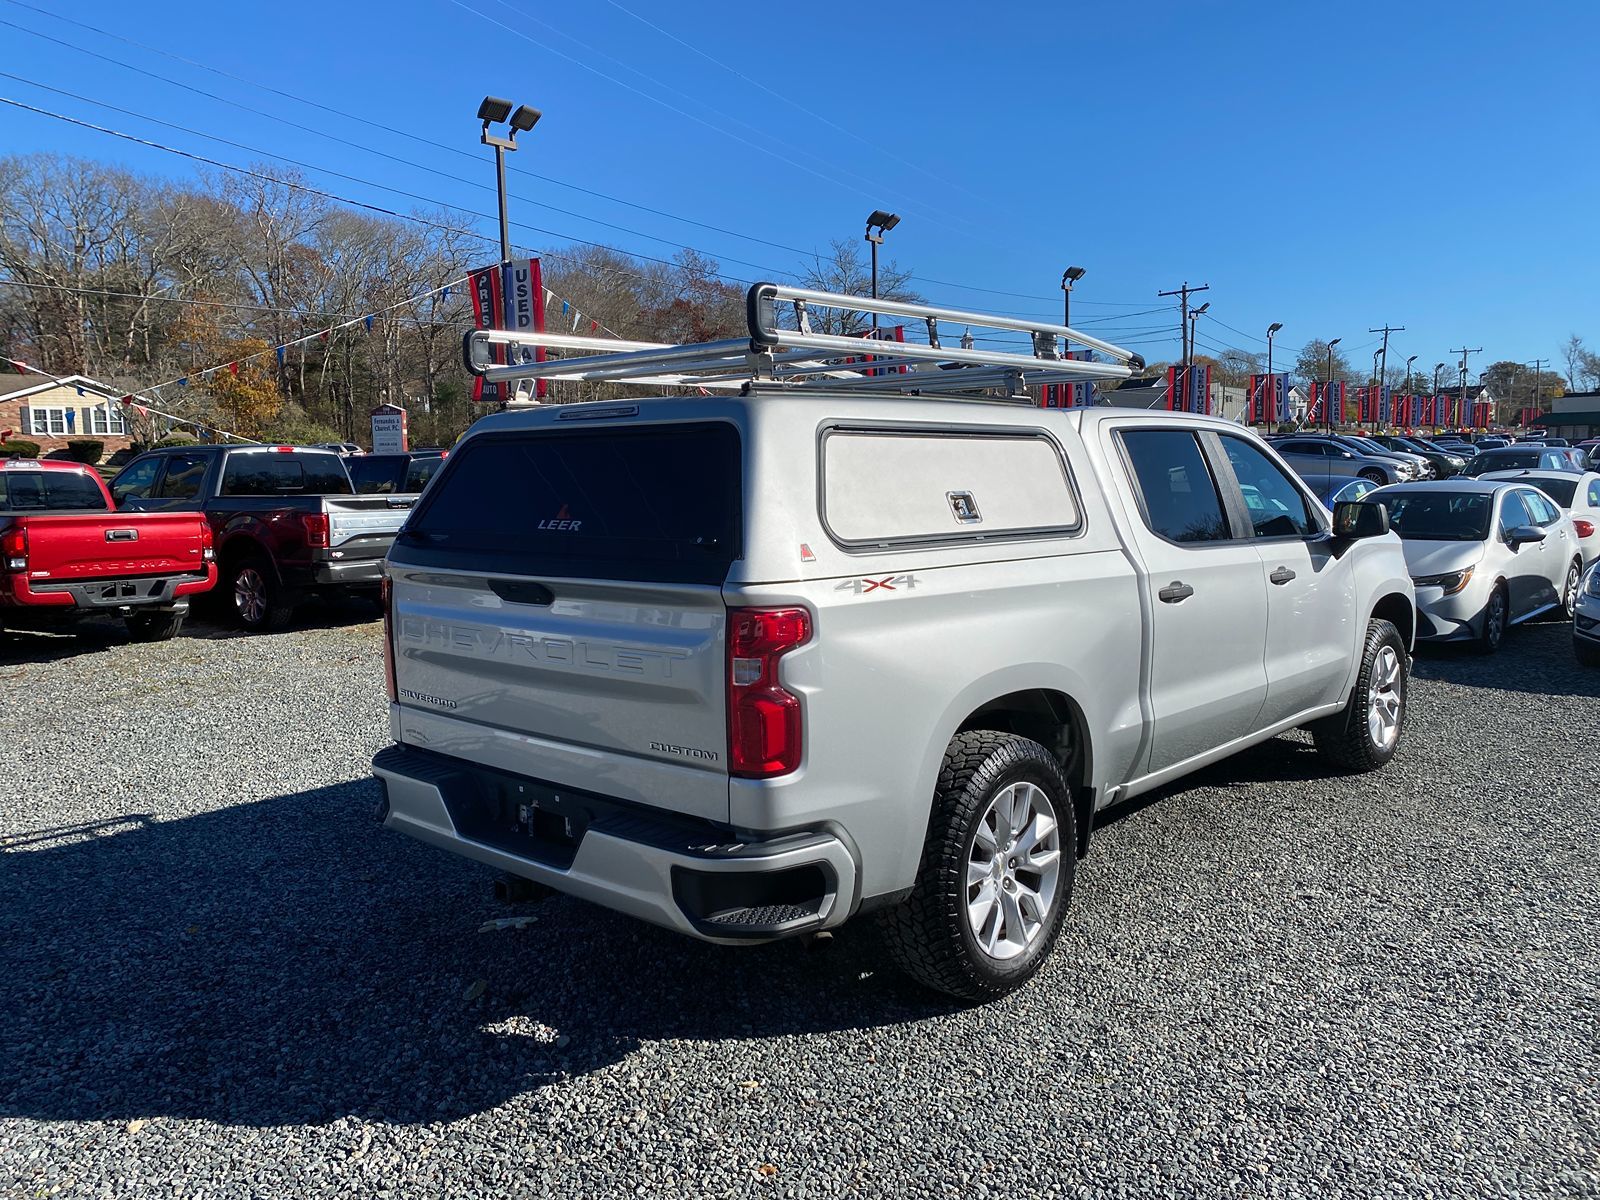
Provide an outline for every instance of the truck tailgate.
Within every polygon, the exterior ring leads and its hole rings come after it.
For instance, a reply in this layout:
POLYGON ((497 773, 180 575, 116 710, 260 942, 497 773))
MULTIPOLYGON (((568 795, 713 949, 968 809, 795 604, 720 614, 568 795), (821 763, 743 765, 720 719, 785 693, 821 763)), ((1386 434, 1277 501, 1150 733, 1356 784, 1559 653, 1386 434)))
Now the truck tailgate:
POLYGON ((329 518, 329 548, 343 551, 346 557, 382 557, 408 516, 418 497, 414 494, 398 494, 348 497, 327 497, 324 501, 329 518))
POLYGON ((705 425, 478 435, 451 457, 391 552, 388 564, 399 740, 536 779, 723 822, 729 812, 725 576, 739 549, 739 444, 732 426, 705 425))
POLYGON ((205 517, 191 512, 152 513, 96 512, 13 517, 26 527, 28 542, 28 578, 36 582, 67 582, 203 572, 205 566, 203 557, 205 517))

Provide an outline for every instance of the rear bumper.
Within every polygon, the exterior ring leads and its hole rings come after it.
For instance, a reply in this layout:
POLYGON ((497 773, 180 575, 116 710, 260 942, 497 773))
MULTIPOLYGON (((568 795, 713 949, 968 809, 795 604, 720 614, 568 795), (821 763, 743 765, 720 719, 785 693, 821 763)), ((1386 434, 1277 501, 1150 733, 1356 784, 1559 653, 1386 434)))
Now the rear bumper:
POLYGON ((325 559, 316 561, 304 571, 303 585, 309 587, 354 586, 378 586, 382 581, 384 558, 380 556, 349 559, 325 559))
POLYGON ((20 607, 96 610, 117 610, 125 608, 171 606, 181 598, 207 591, 214 587, 217 579, 216 563, 208 563, 204 575, 189 573, 177 575, 108 579, 66 583, 46 582, 31 582, 24 578, 14 578, 10 593, 10 602, 20 607))
POLYGON ((374 759, 373 768, 385 791, 383 826, 556 890, 706 941, 734 944, 764 941, 837 926, 850 915, 855 897, 858 866, 844 842, 831 834, 814 830, 761 841, 740 841, 727 828, 510 776, 442 755, 392 745, 374 759), (542 842, 531 819, 525 831, 513 817, 517 808, 533 808, 555 827, 556 837, 542 842))

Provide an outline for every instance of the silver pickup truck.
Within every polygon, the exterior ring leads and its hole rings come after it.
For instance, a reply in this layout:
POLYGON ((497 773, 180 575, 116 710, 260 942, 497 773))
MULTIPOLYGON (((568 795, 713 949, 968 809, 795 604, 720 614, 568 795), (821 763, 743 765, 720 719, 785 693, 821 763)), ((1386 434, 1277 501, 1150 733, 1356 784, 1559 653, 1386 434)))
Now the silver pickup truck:
POLYGON ((1212 417, 1106 408, 1065 410, 848 393, 798 396, 757 387, 736 398, 646 398, 506 413, 481 420, 433 482, 389 553, 387 602, 392 745, 375 758, 387 826, 508 873, 705 939, 745 943, 829 928, 875 910, 897 962, 926 984, 972 1000, 997 996, 1027 981, 1056 940, 1098 813, 1277 734, 1304 726, 1334 771, 1371 771, 1392 758, 1403 727, 1415 605, 1403 553, 1380 507, 1349 503, 1330 515, 1258 436, 1212 417))
MULTIPOLYGON (((430 485, 390 551, 385 595, 392 745, 375 758, 387 826, 501 869, 512 894, 543 885, 712 941, 747 942, 828 929, 874 911, 895 960, 922 982, 967 999, 995 997, 1029 980, 1056 941, 1098 813, 1287 729, 1307 727, 1333 770, 1374 770, 1394 756, 1403 725, 1416 608, 1401 546, 1380 506, 1349 502, 1329 513, 1262 440, 1233 424, 1181 411, 1040 407, 1084 398, 1050 381, 1127 379, 1139 356, 1063 325, 760 283, 747 294, 748 337, 679 346, 488 330, 465 336, 467 368, 496 381, 520 377, 662 386, 699 396, 625 399, 504 413, 481 421, 430 485), (866 309, 926 330, 881 332, 876 344, 814 328, 814 314, 866 309), (528 364, 529 345, 556 348, 561 359, 528 364)), ((1199 392, 1171 387, 1173 409, 1199 404, 1199 392)))

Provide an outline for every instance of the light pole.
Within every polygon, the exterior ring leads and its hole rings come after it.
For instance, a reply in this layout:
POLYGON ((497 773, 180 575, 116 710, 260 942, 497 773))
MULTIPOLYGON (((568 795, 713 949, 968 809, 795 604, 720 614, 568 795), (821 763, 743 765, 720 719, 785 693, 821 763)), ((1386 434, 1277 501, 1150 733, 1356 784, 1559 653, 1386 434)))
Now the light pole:
POLYGON ((1405 392, 1409 395, 1412 384, 1412 365, 1419 356, 1414 354, 1407 358, 1406 363, 1405 392))
MULTIPOLYGON (((882 243, 884 234, 895 227, 901 221, 898 215, 882 210, 875 210, 867 217, 865 239, 871 245, 871 299, 876 300, 878 296, 878 248, 882 243), (878 232, 874 234, 875 227, 878 232)), ((874 340, 878 337, 879 315, 875 310, 872 314, 872 327, 874 340)))
POLYGON ((1382 387, 1380 360, 1383 352, 1381 350, 1374 353, 1374 366, 1373 375, 1376 382, 1373 389, 1369 393, 1369 403, 1374 431, 1378 428, 1380 413, 1380 403, 1382 387))
MULTIPOLYGON (((1331 392, 1334 347, 1340 343, 1343 338, 1335 338, 1327 343, 1327 357, 1326 378, 1324 384, 1324 405, 1328 429, 1331 435, 1334 425, 1331 392)), ((1342 424, 1343 413, 1340 412, 1340 420, 1342 424)))
POLYGON ((1185 367, 1192 365, 1195 347, 1195 330, 1198 318, 1209 309, 1209 301, 1188 312, 1189 322, 1187 345, 1185 349, 1185 367))
POLYGON ((511 101, 496 97, 484 97, 477 114, 482 123, 480 143, 494 147, 496 160, 501 263, 509 262, 511 258, 506 182, 505 153, 517 149, 516 138, 518 132, 531 130, 541 118, 541 112, 526 105, 518 105, 514 111, 511 101), (489 132, 491 124, 508 120, 510 131, 506 138, 489 132))
MULTIPOLYGON (((1276 401, 1276 389, 1273 371, 1273 341, 1275 334, 1283 328, 1282 322, 1274 322, 1266 330, 1266 340, 1268 345, 1266 386, 1273 389, 1273 400, 1276 401)), ((1262 411, 1265 424, 1270 425, 1271 421, 1267 419, 1265 398, 1263 398, 1262 411)), ((1287 387, 1285 391, 1287 396, 1287 387)))
POLYGON ((1440 373, 1445 369, 1446 364, 1442 362, 1437 364, 1434 369, 1433 384, 1433 393, 1436 397, 1439 393, 1440 384, 1439 379, 1440 373))
MULTIPOLYGON (((1064 294, 1063 309, 1063 325, 1070 328, 1070 297, 1073 285, 1085 275, 1085 269, 1077 266, 1070 266, 1063 273, 1061 285, 1064 294)), ((1068 340, 1063 337, 1063 351, 1065 355, 1070 349, 1068 340)))

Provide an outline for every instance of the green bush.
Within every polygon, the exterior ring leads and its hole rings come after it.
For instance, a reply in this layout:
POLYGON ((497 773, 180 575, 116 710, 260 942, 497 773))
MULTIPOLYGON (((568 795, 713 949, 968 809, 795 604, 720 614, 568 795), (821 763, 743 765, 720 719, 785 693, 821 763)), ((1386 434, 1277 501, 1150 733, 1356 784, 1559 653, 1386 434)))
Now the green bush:
POLYGON ((36 442, 24 439, 12 439, 0 444, 0 457, 21 458, 38 458, 42 447, 36 442))
POLYGON ((178 433, 172 433, 165 436, 154 444, 158 447, 179 447, 197 445, 199 440, 190 435, 178 433))
POLYGON ((264 441, 281 444, 304 446, 348 440, 333 427, 302 416, 284 416, 272 424, 261 436, 264 441))
POLYGON ((99 462, 103 456, 105 447, 103 441, 90 438, 74 438, 67 441, 67 454, 70 459, 89 465, 93 465, 99 462))

